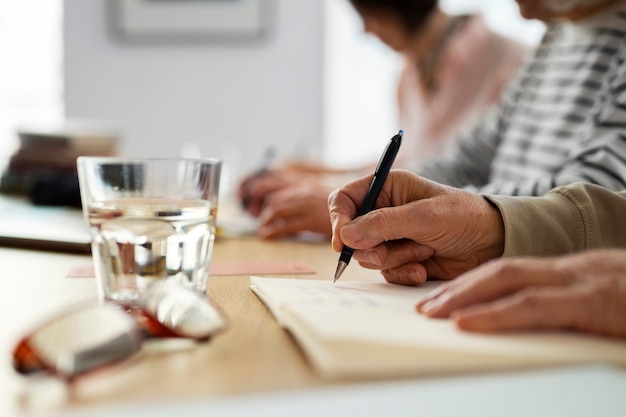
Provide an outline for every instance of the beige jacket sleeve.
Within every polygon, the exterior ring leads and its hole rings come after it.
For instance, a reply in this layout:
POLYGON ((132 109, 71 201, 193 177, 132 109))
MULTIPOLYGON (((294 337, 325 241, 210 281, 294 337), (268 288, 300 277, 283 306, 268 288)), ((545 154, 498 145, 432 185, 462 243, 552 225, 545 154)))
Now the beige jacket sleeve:
POLYGON ((502 215, 505 229, 505 246, 503 256, 551 256, 589 249, 609 247, 626 247, 626 191, 614 192, 598 186, 586 183, 576 183, 566 186, 558 187, 542 197, 520 197, 488 195, 483 196, 497 206, 502 215))

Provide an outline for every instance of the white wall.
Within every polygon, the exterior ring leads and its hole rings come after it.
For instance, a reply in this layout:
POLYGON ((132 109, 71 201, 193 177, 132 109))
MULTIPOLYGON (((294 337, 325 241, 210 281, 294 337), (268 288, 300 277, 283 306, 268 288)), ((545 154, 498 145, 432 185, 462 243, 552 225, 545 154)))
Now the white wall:
POLYGON ((398 76, 402 61, 400 56, 382 43, 374 36, 364 33, 362 21, 348 0, 325 0, 325 33, 324 52, 325 56, 324 137, 323 158, 334 166, 353 167, 376 161, 392 135, 399 129, 397 111, 396 88, 398 76))
POLYGON ((0 54, 2 61, 0 68, 0 165, 4 166, 11 154, 18 146, 16 129, 20 127, 58 122, 62 117, 61 74, 62 65, 61 54, 61 0, 21 0, 14 2, 5 2, 0 5, 0 54), (32 13, 35 8, 38 13, 32 13))
POLYGON ((440 0, 440 4, 443 9, 452 14, 471 13, 482 13, 488 26, 493 30, 502 34, 526 43, 530 45, 536 45, 540 40, 545 28, 544 24, 536 20, 527 20, 521 17, 519 13, 519 8, 515 1, 511 0, 440 0))
POLYGON ((109 120, 118 124, 123 136, 123 153, 134 156, 180 156, 186 144, 196 144, 202 156, 225 157, 236 172, 249 170, 260 161, 264 149, 271 144, 282 145, 284 157, 309 146, 315 155, 320 155, 323 127, 322 113, 323 77, 322 36, 323 1, 317 0, 273 0, 273 15, 270 32, 263 40, 254 42, 205 42, 164 44, 159 42, 127 43, 111 38, 107 31, 106 0, 64 0, 65 110, 68 118, 109 120))
MULTIPOLYGON (((231 168, 231 178, 254 169, 267 145, 280 145, 282 157, 304 156, 321 156, 328 162, 344 166, 357 165, 376 159, 392 133, 398 128, 396 120, 395 88, 400 61, 398 56, 373 37, 363 33, 361 22, 347 0, 273 0, 273 16, 270 35, 258 42, 226 43, 197 42, 192 44, 125 43, 110 38, 106 26, 106 0, 64 0, 65 12, 65 101, 67 117, 74 118, 107 119, 120 124, 124 142, 123 152, 130 155, 159 156, 189 154, 195 148, 184 145, 195 144, 200 155, 223 157, 231 168)), ((448 12, 483 11, 493 28, 533 43, 541 32, 541 25, 520 19, 514 0, 495 2, 484 0, 441 0, 448 12)))

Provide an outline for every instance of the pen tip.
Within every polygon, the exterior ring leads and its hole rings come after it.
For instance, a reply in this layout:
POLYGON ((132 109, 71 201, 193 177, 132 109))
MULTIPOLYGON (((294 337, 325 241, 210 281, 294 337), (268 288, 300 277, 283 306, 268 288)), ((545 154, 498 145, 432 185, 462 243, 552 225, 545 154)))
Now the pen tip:
POLYGON ((337 265, 337 268, 334 276, 333 283, 337 281, 337 279, 341 276, 343 272, 346 268, 348 264, 348 263, 343 261, 339 261, 337 265))

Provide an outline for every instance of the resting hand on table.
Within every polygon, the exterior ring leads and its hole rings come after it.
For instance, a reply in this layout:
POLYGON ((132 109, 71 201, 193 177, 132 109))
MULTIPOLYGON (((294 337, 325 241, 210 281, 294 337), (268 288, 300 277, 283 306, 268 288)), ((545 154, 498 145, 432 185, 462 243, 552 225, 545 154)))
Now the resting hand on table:
MULTIPOLYGON (((247 211, 254 216, 259 216, 265 204, 265 198, 272 193, 293 185, 299 184, 305 181, 321 181, 343 176, 358 171, 358 169, 349 169, 333 168, 321 163, 309 162, 289 162, 280 167, 274 168, 266 171, 261 174, 257 173, 252 173, 243 179, 238 186, 238 195, 244 206, 247 211)), ((324 214, 327 218, 327 207, 326 203, 327 195, 324 195, 324 214)))
POLYGON ((418 311, 432 317, 451 317, 459 327, 466 330, 490 332, 535 329, 571 329, 603 335, 626 337, 626 249, 610 249, 585 252, 567 256, 551 258, 513 258, 494 261, 472 271, 452 282, 445 284, 434 291, 417 305, 418 311))
POLYGON ((499 211, 483 198, 475 194, 432 182, 407 171, 391 170, 376 204, 376 210, 355 219, 358 209, 368 190, 372 177, 368 176, 354 181, 334 191, 329 197, 329 208, 332 226, 332 243, 334 251, 341 251, 344 244, 355 249, 353 256, 363 267, 380 270, 387 281, 407 285, 418 285, 428 278, 451 279, 503 253, 504 228, 499 211))
POLYGON ((258 234, 262 238, 278 238, 293 235, 304 231, 317 233, 330 238, 331 232, 331 227, 327 209, 328 194, 330 190, 319 182, 309 181, 287 187, 266 196, 265 203, 260 215, 260 225, 258 234))
POLYGON ((266 202, 266 197, 272 193, 298 183, 308 178, 315 178, 314 174, 280 168, 266 171, 262 174, 254 173, 245 178, 238 186, 238 196, 242 202, 245 209, 253 216, 259 216, 266 202))

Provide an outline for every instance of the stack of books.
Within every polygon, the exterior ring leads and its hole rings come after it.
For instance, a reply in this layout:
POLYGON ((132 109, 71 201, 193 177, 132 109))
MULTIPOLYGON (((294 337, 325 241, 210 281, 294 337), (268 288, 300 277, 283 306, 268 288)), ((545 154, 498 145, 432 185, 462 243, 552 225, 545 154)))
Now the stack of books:
MULTIPOLYGON (((37 200, 42 194, 46 195, 42 201, 33 201, 39 203, 56 205, 55 195, 61 196, 69 192, 72 196, 69 205, 76 205, 76 199, 78 195, 78 183, 76 167, 76 159, 80 156, 116 156, 118 146, 118 136, 113 132, 93 129, 65 126, 58 129, 50 130, 44 130, 22 129, 18 130, 19 146, 10 157, 0 177, 0 193, 6 194, 27 196, 37 200)), ((67 201, 61 198, 59 203, 65 206, 67 201)))

